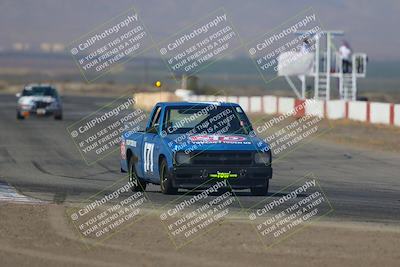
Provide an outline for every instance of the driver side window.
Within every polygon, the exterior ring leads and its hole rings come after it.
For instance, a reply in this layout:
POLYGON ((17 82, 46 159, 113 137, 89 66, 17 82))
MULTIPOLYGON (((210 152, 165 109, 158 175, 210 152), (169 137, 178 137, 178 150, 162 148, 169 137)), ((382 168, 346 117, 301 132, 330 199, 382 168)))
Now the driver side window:
POLYGON ((161 107, 158 107, 154 114, 154 115, 151 122, 150 128, 150 132, 157 133, 157 130, 160 123, 161 107))

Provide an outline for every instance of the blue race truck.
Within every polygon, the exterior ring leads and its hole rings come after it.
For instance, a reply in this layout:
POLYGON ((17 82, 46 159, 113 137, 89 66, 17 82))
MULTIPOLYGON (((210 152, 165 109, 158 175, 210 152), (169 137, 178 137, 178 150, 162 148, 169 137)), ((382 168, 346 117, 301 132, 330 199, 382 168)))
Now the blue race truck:
POLYGON ((179 188, 190 189, 204 189, 218 181, 224 180, 228 182, 229 189, 250 189, 253 195, 266 195, 268 191, 269 181, 272 177, 271 150, 268 144, 256 136, 249 119, 238 104, 215 102, 161 102, 156 105, 151 112, 146 127, 143 131, 125 131, 122 135, 120 151, 121 156, 120 161, 121 171, 129 174, 129 180, 133 183, 132 191, 144 191, 148 183, 160 185, 163 194, 176 194, 179 188))

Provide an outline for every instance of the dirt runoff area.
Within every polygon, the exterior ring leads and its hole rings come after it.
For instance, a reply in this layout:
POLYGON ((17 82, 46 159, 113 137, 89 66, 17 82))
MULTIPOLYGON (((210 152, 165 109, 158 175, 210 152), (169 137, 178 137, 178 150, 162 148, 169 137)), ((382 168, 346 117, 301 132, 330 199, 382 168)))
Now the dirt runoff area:
POLYGON ((314 222, 289 238, 268 249, 262 246, 251 225, 243 220, 228 220, 177 251, 172 244, 161 224, 158 215, 150 214, 141 221, 117 233, 103 243, 94 245, 87 250, 67 218, 64 205, 48 204, 35 205, 27 204, 15 204, 2 202, 0 206, 0 266, 178 266, 335 266, 396 266, 400 260, 398 249, 400 245, 400 229, 393 226, 373 224, 322 221, 314 222))
MULTIPOLYGON (((336 120, 330 120, 322 119, 318 126, 320 130, 326 132, 319 136, 318 139, 327 141, 333 143, 337 143, 346 145, 350 145, 354 147, 367 148, 373 149, 381 151, 400 152, 400 144, 399 139, 400 131, 400 127, 377 124, 373 124, 362 122, 358 122, 346 119, 336 120)), ((275 117, 271 115, 249 115, 253 122, 259 122, 260 120, 267 121, 275 117)), ((274 127, 270 130, 275 132, 281 129, 278 127, 274 127)), ((293 122, 297 118, 288 118, 289 122, 293 122)))

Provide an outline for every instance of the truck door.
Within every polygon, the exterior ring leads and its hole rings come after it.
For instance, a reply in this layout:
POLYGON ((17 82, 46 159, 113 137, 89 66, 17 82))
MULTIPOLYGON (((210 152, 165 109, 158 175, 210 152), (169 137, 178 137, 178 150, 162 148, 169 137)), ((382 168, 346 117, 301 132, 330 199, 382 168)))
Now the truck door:
POLYGON ((158 176, 158 162, 159 152, 160 146, 158 138, 158 131, 160 123, 161 115, 161 107, 157 106, 154 111, 152 115, 151 120, 146 129, 146 133, 143 140, 142 155, 143 162, 142 160, 144 178, 147 180, 155 180, 158 176))

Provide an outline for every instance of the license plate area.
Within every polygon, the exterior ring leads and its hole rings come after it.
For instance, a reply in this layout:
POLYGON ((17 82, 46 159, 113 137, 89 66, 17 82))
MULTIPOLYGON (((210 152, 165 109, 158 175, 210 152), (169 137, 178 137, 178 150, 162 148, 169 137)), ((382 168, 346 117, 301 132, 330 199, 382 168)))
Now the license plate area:
POLYGON ((40 108, 36 110, 36 113, 39 115, 43 115, 47 112, 46 111, 45 109, 40 108))
POLYGON ((239 174, 235 172, 229 171, 217 171, 208 174, 208 178, 221 179, 234 179, 239 177, 239 174))

